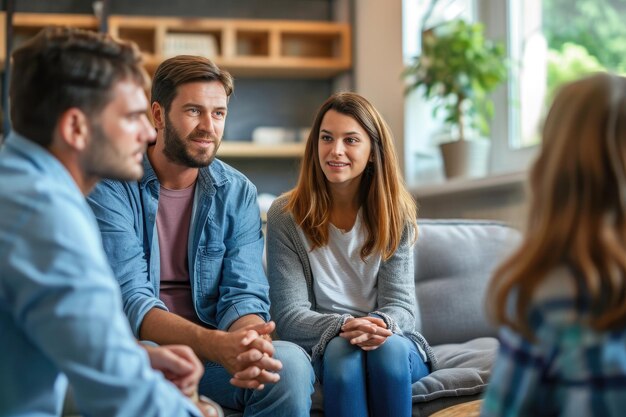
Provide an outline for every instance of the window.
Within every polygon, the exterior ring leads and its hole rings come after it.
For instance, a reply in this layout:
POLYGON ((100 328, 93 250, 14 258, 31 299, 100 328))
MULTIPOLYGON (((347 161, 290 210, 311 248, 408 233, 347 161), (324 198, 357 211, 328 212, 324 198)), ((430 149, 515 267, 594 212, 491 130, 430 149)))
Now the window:
POLYGON ((518 148, 533 145, 540 141, 539 128, 541 122, 557 88, 562 84, 595 71, 609 70, 622 73, 626 72, 626 26, 622 23, 626 12, 626 0, 527 0, 521 1, 509 0, 509 42, 513 65, 512 72, 514 82, 510 106, 511 128, 511 146, 518 148))
MULTIPOLYGON (((491 125, 492 152, 490 173, 495 174, 526 169, 536 153, 540 137, 540 127, 555 91, 561 84, 598 70, 626 73, 626 26, 623 22, 626 15, 626 0, 436 0, 404 0, 406 13, 411 4, 414 8, 412 13, 425 11, 432 2, 437 3, 433 13, 436 18, 447 19, 463 16, 474 17, 485 24, 486 35, 492 39, 505 40, 511 61, 510 77, 507 86, 499 89, 493 95, 496 113, 491 125), (459 12, 459 7, 466 11, 459 12)), ((405 163, 407 167, 421 163, 423 169, 418 172, 407 172, 407 178, 417 177, 428 182, 440 174, 429 175, 440 167, 429 168, 436 153, 426 139, 430 131, 424 130, 433 124, 428 107, 421 98, 408 96, 406 106, 406 144, 420 143, 408 149, 405 163)), ((422 31, 418 21, 412 28, 405 20, 405 39, 422 31)))

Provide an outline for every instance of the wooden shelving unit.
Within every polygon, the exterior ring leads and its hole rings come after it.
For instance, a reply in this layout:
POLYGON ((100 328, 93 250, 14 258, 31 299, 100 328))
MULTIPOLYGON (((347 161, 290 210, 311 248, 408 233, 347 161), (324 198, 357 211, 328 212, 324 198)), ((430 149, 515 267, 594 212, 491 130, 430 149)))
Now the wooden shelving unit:
MULTIPOLYGON (((172 37, 178 37, 180 49, 169 51, 171 55, 185 52, 185 37, 188 45, 215 44, 214 48, 202 48, 208 57, 237 76, 324 78, 331 77, 351 68, 351 33, 349 24, 330 22, 310 21, 212 19, 194 19, 126 16, 114 15, 109 18, 109 31, 114 36, 136 42, 144 54, 146 67, 152 71, 169 55, 166 45, 172 37)), ((31 37, 44 27, 49 25, 77 27, 89 30, 98 30, 98 21, 93 15, 65 14, 44 14, 19 12, 14 14, 13 24, 16 45, 31 37)), ((5 41, 6 13, 0 12, 0 59, 3 63, 6 56, 5 41)), ((198 53, 198 49, 192 49, 193 53, 198 53)))
MULTIPOLYGON (((30 38, 46 26, 67 26, 80 28, 94 31, 98 30, 98 20, 92 15, 68 14, 36 13, 24 13, 18 12, 13 15, 13 33, 15 46, 19 45, 26 40, 30 38)), ((6 12, 0 12, 0 65, 4 65, 6 57, 6 12)))
POLYGON ((274 145, 262 145, 244 141, 222 141, 217 154, 218 158, 295 158, 299 158, 304 154, 305 143, 289 143, 274 145))
POLYGON ((109 18, 109 28, 112 35, 124 39, 129 39, 136 42, 145 55, 146 65, 152 71, 161 61, 171 55, 185 53, 204 54, 221 67, 225 68, 237 76, 282 77, 311 77, 318 78, 331 77, 351 68, 351 33, 349 24, 328 22, 266 20, 154 18, 121 16, 114 15, 109 18), (169 49, 165 46, 173 44, 172 37, 178 42, 179 48, 174 50, 169 49))
MULTIPOLYGON (((169 56, 184 53, 204 55, 210 58, 218 65, 228 70, 236 76, 288 78, 330 78, 352 68, 350 24, 319 21, 255 20, 231 19, 200 19, 127 16, 115 15, 109 17, 108 27, 112 36, 136 42, 144 55, 145 65, 149 71, 154 71, 158 65, 169 56)), ((89 30, 98 30, 99 22, 94 16, 74 14, 44 14, 19 12, 14 14, 13 21, 14 38, 16 46, 48 25, 77 27, 89 30)), ((225 158, 267 158, 296 159, 302 156, 305 143, 288 143, 277 145, 261 145, 246 141, 224 141, 221 145, 218 155, 225 158)), ((6 14, 0 11, 0 65, 4 65, 6 57, 5 43, 6 14)))

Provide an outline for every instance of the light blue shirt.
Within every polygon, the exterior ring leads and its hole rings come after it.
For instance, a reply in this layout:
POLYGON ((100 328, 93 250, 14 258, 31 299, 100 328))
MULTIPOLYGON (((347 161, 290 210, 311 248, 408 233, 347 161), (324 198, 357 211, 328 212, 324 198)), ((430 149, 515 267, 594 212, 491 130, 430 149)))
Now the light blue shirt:
POLYGON ((79 410, 88 416, 179 416, 200 415, 193 404, 159 373, 152 370, 146 353, 136 342, 122 311, 119 288, 107 263, 94 217, 81 192, 63 165, 43 147, 12 133, 0 153, 0 416, 59 416, 68 381, 72 384, 79 410))
MULTIPOLYGON (((190 225, 187 257, 194 309, 199 319, 209 327, 227 330, 233 322, 245 315, 255 314, 269 321, 269 287, 262 263, 264 244, 256 188, 244 175, 218 160, 214 160, 209 166, 199 170, 190 225)), ((139 181, 126 182, 106 180, 98 184, 88 198, 99 225, 106 254, 121 288, 124 309, 135 335, 139 336, 140 327, 147 312, 154 308, 167 309, 159 298, 160 282, 160 257, 156 221, 159 199, 160 183, 148 159, 144 158, 144 177, 139 181)))

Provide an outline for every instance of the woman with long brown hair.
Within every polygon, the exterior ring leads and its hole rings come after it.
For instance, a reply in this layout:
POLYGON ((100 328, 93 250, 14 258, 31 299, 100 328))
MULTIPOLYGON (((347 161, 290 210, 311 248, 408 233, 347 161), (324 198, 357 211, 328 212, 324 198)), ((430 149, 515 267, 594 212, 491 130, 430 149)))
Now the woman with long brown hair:
POLYGON ((501 346, 483 406, 482 416, 531 416, 548 415, 571 416, 623 416, 626 409, 626 96, 626 77, 600 73, 566 85, 559 90, 545 122, 541 152, 530 174, 531 201, 526 236, 521 246, 495 273, 491 288, 492 315, 501 327, 501 346))
POLYGON ((298 183, 295 188, 275 201, 268 214, 267 253, 271 303, 279 337, 297 343, 310 354, 318 377, 323 383, 325 416, 411 416, 411 384, 429 373, 435 361, 431 348, 422 336, 415 331, 416 304, 413 267, 412 246, 417 234, 415 202, 402 183, 391 134, 382 117, 366 99, 354 93, 339 93, 330 97, 319 109, 307 142, 298 183))

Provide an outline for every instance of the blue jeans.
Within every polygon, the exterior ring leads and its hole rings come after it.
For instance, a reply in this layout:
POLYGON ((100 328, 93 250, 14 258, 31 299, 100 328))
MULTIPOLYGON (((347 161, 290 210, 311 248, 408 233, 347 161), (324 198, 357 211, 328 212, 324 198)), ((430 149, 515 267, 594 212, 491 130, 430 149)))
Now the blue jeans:
POLYGON ((212 362, 208 362, 205 367, 205 372, 199 384, 199 392, 225 407, 242 411, 245 417, 309 417, 315 376, 310 363, 310 359, 303 349, 293 343, 282 341, 274 341, 275 353, 274 357, 281 361, 283 366, 279 372, 280 380, 275 384, 266 384, 263 390, 255 390, 238 388, 230 384, 231 375, 219 364, 212 362))
POLYGON ((398 417, 410 417, 412 413, 411 384, 430 373, 428 365, 424 363, 414 343, 410 340, 399 335, 392 335, 377 349, 370 351, 364 351, 357 346, 352 345, 343 337, 336 337, 330 341, 325 350, 322 360, 315 363, 315 369, 320 380, 323 384, 324 402, 325 417, 345 416, 358 417, 377 417, 391 416, 398 417))

